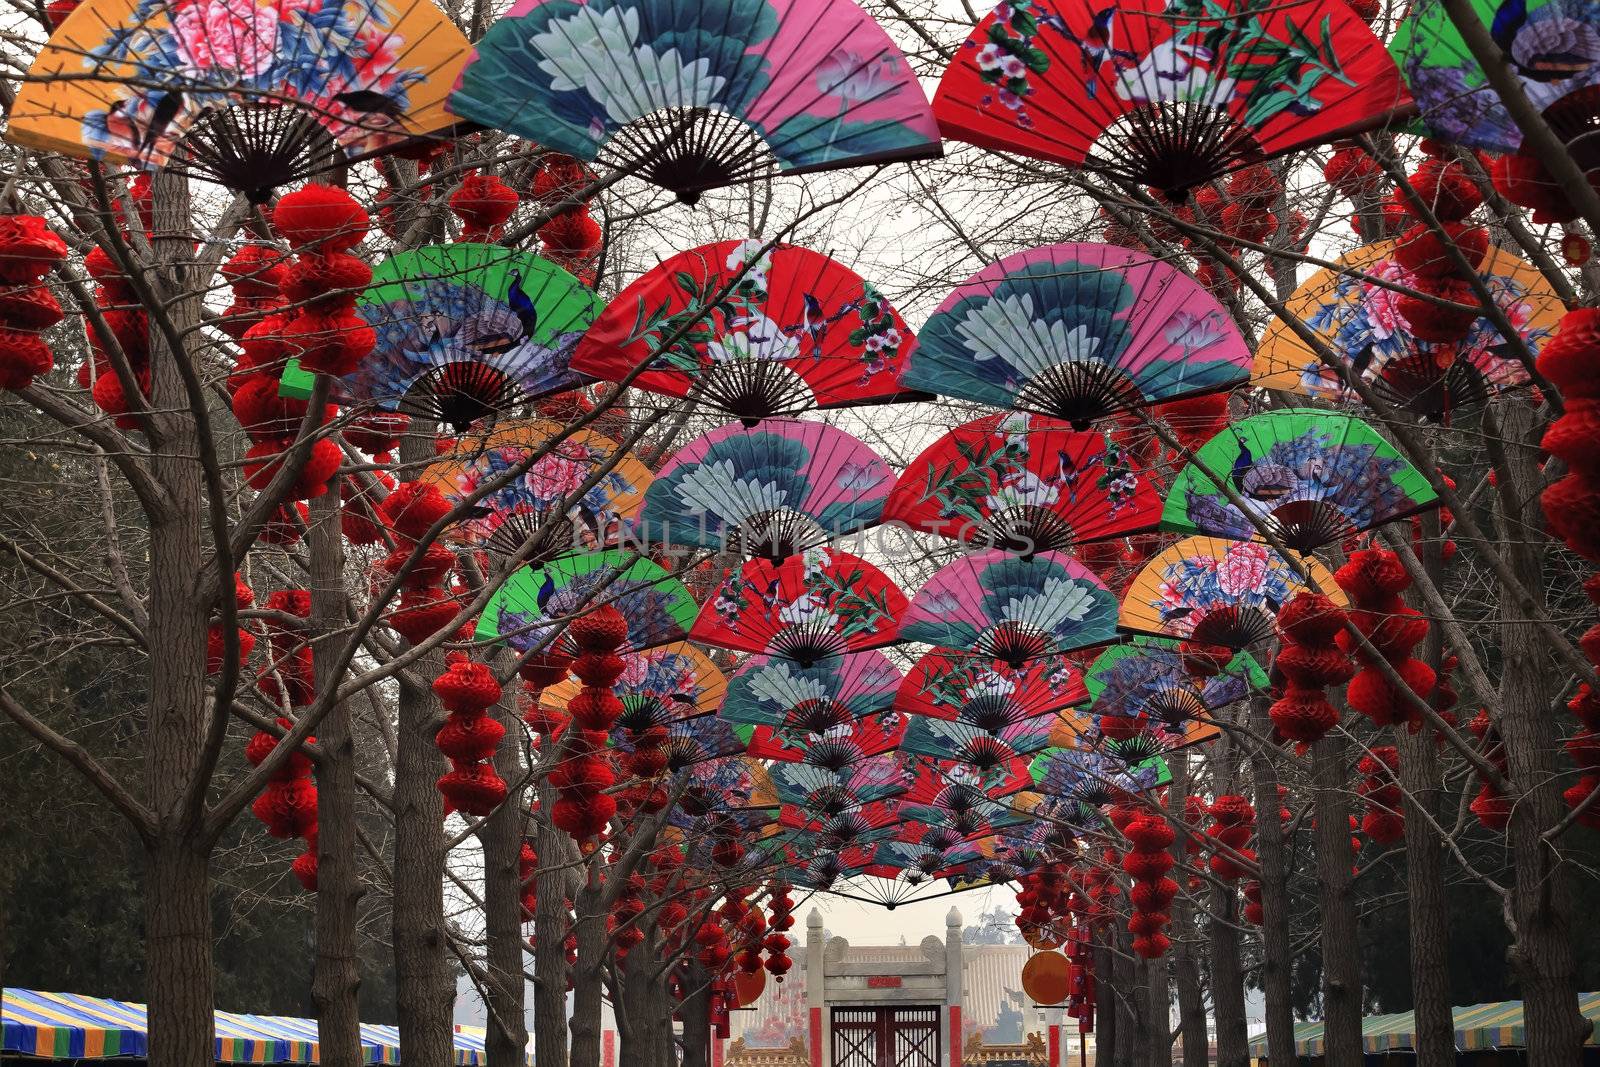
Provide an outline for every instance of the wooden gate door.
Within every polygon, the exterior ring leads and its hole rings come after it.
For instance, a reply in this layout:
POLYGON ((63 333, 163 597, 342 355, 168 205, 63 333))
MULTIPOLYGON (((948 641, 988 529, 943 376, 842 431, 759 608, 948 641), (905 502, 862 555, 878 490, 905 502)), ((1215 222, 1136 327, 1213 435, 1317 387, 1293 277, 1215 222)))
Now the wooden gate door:
POLYGON ((921 1007, 874 1006, 870 1007, 836 1007, 832 1009, 832 1067, 939 1067, 941 1054, 939 1021, 940 1009, 936 1006, 921 1007))

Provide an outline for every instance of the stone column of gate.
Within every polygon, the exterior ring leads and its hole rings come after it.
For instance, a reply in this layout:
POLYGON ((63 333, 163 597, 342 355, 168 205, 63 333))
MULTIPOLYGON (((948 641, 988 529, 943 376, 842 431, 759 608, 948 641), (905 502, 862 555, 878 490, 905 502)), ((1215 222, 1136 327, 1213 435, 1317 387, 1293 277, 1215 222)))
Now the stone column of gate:
POLYGON ((943 1050, 942 1067, 962 1067, 962 1038, 963 972, 962 915, 952 906, 946 917, 945 1004, 946 1040, 941 1043, 943 1050))
POLYGON ((826 1018, 825 943, 822 917, 818 909, 814 908, 807 914, 807 925, 805 965, 810 1067, 822 1067, 831 1062, 829 1044, 830 1036, 826 1018))

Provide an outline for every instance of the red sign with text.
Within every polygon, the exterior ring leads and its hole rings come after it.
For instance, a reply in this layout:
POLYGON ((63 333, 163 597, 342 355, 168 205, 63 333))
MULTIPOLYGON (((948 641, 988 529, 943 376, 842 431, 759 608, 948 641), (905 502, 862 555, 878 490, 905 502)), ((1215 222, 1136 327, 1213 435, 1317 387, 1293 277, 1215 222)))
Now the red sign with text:
POLYGON ((900 988, 902 984, 902 977, 895 975, 884 975, 880 976, 869 976, 867 980, 867 988, 900 988))

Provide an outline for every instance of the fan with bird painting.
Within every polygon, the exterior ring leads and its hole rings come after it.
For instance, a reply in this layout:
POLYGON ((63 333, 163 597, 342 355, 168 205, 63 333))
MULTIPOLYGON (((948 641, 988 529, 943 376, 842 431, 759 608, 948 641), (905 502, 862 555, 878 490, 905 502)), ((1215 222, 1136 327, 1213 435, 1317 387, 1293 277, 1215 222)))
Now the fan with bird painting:
POLYGON ((477 623, 476 638, 504 642, 519 651, 564 646, 566 624, 582 612, 605 603, 615 606, 627 622, 628 631, 619 651, 632 652, 683 641, 698 609, 684 585, 655 563, 618 549, 561 557, 540 566, 525 566, 510 575, 490 599, 477 623))
POLYGON ((988 266, 956 287, 926 321, 900 379, 906 387, 1003 408, 1028 411, 1065 420, 1081 431, 1099 418, 1184 396, 1224 390, 1243 383, 1249 377, 1250 351, 1225 309, 1198 282, 1152 254, 1100 243, 1048 245, 1015 253, 988 266))
POLYGON ((916 340, 898 312, 875 286, 832 258, 799 246, 751 240, 713 243, 671 256, 630 283, 603 311, 580 342, 572 362, 575 370, 607 380, 622 380, 642 365, 646 369, 628 380, 632 387, 676 397, 690 397, 746 422, 807 411, 911 398, 896 381, 904 357, 916 340))
POLYGON ((1088 712, 1093 716, 1097 736, 1114 747, 1148 734, 1165 749, 1200 743, 1217 737, 1214 713, 1267 688, 1267 676, 1248 653, 1236 652, 1222 664, 1210 663, 1198 675, 1179 641, 1139 636, 1128 643, 1106 649, 1089 667, 1084 678, 1092 699, 1088 712))

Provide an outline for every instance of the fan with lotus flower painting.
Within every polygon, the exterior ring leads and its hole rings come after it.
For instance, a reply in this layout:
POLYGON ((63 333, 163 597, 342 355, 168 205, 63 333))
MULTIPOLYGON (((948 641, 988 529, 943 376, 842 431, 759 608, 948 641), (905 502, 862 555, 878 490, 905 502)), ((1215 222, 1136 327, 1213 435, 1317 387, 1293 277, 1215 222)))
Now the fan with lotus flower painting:
POLYGON ((875 286, 830 257, 795 245, 745 240, 719 242, 676 254, 641 275, 612 300, 580 342, 572 362, 576 371, 670 396, 689 397, 747 422, 806 411, 913 398, 896 381, 904 356, 916 341, 903 319, 875 286))
POLYGON ((1283 408, 1234 421, 1197 450, 1171 484, 1162 516, 1163 526, 1170 531, 1243 539, 1271 537, 1290 550, 1303 553, 1439 505, 1437 495, 1426 479, 1391 443, 1361 419, 1320 409, 1283 408), (1232 489, 1236 502, 1221 489, 1224 484, 1232 489))
POLYGON ((600 0, 518 0, 480 39, 449 100, 453 113, 585 160, 602 160, 672 192, 691 206, 708 190, 778 172, 800 173, 940 155, 940 138, 927 100, 905 57, 875 20, 850 0, 600 0))
POLYGON ((1129 0, 1108 6, 1097 0, 1007 0, 979 22, 945 70, 933 106, 945 137, 1091 171, 1130 185, 1151 187, 1177 203, 1191 190, 1237 168, 1380 126, 1411 104, 1397 67, 1368 26, 1342 0, 1129 0))
POLYGON ((764 559, 749 560, 731 574, 706 599, 690 635, 693 640, 722 648, 785 657, 806 667, 827 658, 892 644, 898 639, 898 624, 909 603, 896 585, 874 565, 842 551, 825 547, 810 549, 776 564, 764 559))
POLYGON ((906 387, 1003 408, 1027 411, 1065 420, 1081 431, 1099 418, 1184 396, 1221 391, 1243 383, 1249 376, 1250 352, 1227 312, 1199 283, 1153 254, 1109 245, 1084 243, 1046 246, 1014 253, 988 266, 954 288, 925 323, 900 379, 906 387))
MULTIPOLYGON (((1272 636, 1278 612, 1289 599, 1307 588, 1296 567, 1263 543, 1194 536, 1174 544, 1151 559, 1135 577, 1122 601, 1120 621, 1129 630, 1240 650, 1272 636)), ((1314 558, 1304 557, 1299 561, 1321 592, 1343 605, 1345 597, 1326 568, 1314 558)))
POLYGON ((1076 544, 1123 537, 1157 527, 1161 499, 1135 459, 1101 432, 1075 431, 1065 422, 1020 411, 984 417, 951 430, 913 460, 900 475, 885 507, 884 520, 960 541, 1019 552, 1064 551, 1076 544))
POLYGON ((446 96, 470 49, 457 27, 432 3, 350 0, 325 5, 298 0, 191 0, 182 4, 144 0, 88 0, 77 5, 36 56, 7 111, 7 139, 28 147, 106 163, 176 170, 245 193, 254 204, 268 203, 277 187, 418 141, 442 141, 456 121, 445 109, 446 96))

